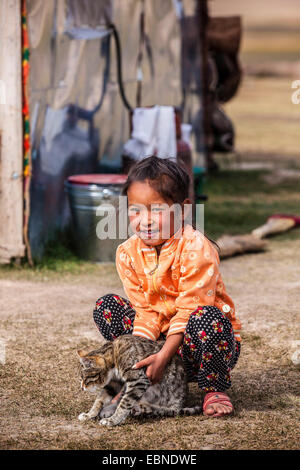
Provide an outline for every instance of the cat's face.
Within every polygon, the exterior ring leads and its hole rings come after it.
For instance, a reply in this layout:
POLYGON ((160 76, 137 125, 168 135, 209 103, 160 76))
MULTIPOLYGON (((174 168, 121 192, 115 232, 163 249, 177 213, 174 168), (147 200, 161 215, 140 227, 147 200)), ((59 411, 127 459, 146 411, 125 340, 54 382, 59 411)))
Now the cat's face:
POLYGON ((82 389, 91 393, 96 393, 104 386, 107 381, 108 371, 106 367, 105 360, 100 356, 96 356, 91 353, 88 353, 83 350, 78 350, 77 352, 81 365, 80 369, 81 381, 81 387, 82 389))

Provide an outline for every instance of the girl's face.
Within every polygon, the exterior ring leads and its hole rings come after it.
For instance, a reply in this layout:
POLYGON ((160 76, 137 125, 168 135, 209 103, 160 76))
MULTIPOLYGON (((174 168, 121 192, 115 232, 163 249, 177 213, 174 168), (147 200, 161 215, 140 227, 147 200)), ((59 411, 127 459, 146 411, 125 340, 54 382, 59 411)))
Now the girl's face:
POLYGON ((174 234, 182 225, 182 205, 190 203, 188 198, 180 205, 176 203, 175 207, 173 201, 167 201, 146 182, 133 182, 130 186, 127 192, 128 202, 128 212, 130 225, 134 233, 141 238, 146 245, 150 246, 154 246, 158 248, 174 234), (171 208, 173 205, 173 211, 171 208))

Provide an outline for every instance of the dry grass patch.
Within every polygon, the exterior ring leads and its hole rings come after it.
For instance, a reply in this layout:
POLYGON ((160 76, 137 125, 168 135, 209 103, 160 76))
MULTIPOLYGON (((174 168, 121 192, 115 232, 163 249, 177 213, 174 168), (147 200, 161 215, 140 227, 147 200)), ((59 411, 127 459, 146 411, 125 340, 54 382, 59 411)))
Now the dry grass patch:
MULTIPOLYGON (((79 413, 88 409, 94 398, 80 390, 75 352, 78 347, 96 347, 101 339, 92 321, 92 310, 95 300, 100 296, 110 292, 124 294, 120 284, 107 288, 89 275, 78 277, 75 284, 58 277, 56 281, 37 281, 0 279, 0 287, 3 307, 0 324, 0 338, 6 342, 6 363, 0 367, 2 385, 1 394, 1 410, 2 426, 0 438, 0 448, 5 449, 230 449, 294 449, 298 447, 299 372, 291 360, 291 341, 298 338, 297 307, 300 301, 299 274, 300 240, 279 243, 272 239, 269 252, 223 260, 222 271, 228 290, 236 301, 238 311, 244 324, 242 352, 240 360, 233 372, 233 386, 230 392, 236 409, 234 416, 215 420, 200 416, 139 420, 131 418, 123 426, 110 429, 101 427, 95 422, 81 424, 76 418, 79 413)), ((198 391, 196 384, 190 384, 190 403, 200 402, 203 396, 198 391)))

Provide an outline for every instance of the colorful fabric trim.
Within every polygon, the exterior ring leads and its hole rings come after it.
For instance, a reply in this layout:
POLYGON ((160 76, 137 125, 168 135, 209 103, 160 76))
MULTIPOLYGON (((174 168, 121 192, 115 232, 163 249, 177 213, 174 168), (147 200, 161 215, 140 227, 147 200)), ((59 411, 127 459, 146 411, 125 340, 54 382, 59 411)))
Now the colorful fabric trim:
POLYGON ((28 95, 29 67, 29 56, 30 56, 28 35, 27 22, 27 17, 26 0, 22 0, 22 17, 21 15, 22 23, 22 103, 23 125, 23 183, 24 205, 23 236, 27 251, 27 256, 29 264, 33 265, 28 235, 28 228, 30 208, 30 192, 29 192, 31 177, 31 153, 30 130, 29 100, 28 95))

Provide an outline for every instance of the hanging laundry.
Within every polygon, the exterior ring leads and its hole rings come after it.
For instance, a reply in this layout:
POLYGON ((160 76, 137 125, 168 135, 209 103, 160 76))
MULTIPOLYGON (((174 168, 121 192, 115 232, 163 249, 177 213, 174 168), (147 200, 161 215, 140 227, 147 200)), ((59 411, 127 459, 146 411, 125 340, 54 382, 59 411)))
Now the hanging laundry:
POLYGON ((140 160, 151 155, 156 155, 161 158, 177 158, 176 130, 175 115, 174 108, 170 106, 156 106, 148 108, 135 108, 132 118, 132 129, 131 138, 124 144, 124 154, 136 160, 140 160))

